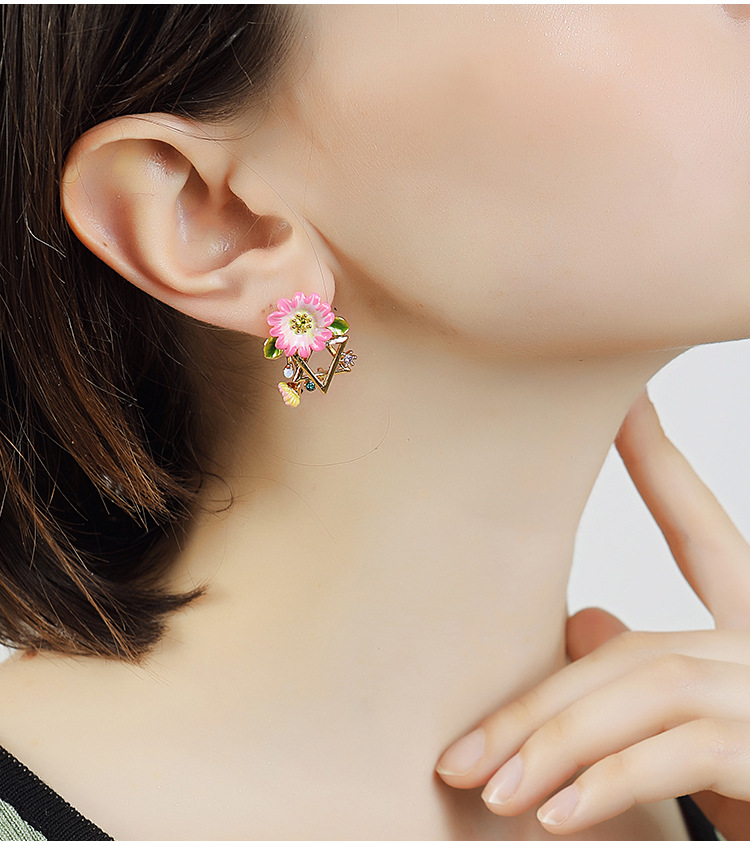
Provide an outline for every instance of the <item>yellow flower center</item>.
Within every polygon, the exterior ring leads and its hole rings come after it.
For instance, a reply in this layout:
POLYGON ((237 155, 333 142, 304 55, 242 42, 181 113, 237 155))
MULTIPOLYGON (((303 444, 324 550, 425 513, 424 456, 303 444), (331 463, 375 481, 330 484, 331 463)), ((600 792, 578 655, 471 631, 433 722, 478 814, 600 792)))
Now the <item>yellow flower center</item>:
POLYGON ((299 335, 304 333, 314 326, 314 322, 310 314, 306 312, 298 312, 289 320, 289 326, 294 333, 299 335))

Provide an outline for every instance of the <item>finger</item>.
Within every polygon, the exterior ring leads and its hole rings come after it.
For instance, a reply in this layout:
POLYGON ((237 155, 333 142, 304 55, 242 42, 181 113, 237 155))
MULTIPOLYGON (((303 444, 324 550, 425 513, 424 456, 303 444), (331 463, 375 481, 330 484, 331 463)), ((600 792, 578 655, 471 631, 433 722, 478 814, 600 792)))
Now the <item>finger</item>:
POLYGON ((747 698, 750 693, 750 667, 671 655, 656 660, 585 697, 546 723, 531 735, 520 751, 491 778, 482 795, 489 808, 499 815, 515 815, 524 811, 554 790, 582 768, 593 764, 632 745, 691 720, 710 717, 739 720, 747 715, 747 698))
POLYGON ((571 785, 559 792, 539 809, 538 816, 548 831, 563 835, 579 831, 620 814, 635 804, 659 801, 705 789, 712 790, 732 798, 746 798, 750 789, 750 722, 709 719, 692 721, 634 745, 597 763, 585 772, 571 785))
POLYGON ((632 407, 617 437, 617 447, 633 481, 664 535, 681 570, 695 591, 714 616, 718 626, 729 628, 750 628, 750 612, 746 609, 750 598, 750 548, 717 500, 699 478, 685 459, 664 435, 653 407, 645 392, 632 407))
POLYGON ((588 655, 549 677, 529 692, 486 717, 479 726, 447 749, 437 764, 437 771, 446 783, 457 788, 471 788, 485 784, 499 766, 517 752, 526 740, 544 724, 581 699, 655 659, 674 653, 701 659, 750 665, 750 650, 745 632, 727 631, 698 631, 675 633, 655 633, 629 632, 618 635, 588 655))
POLYGON ((570 617, 567 622, 566 633, 566 639, 567 653, 571 660, 578 660, 616 636, 628 630, 627 626, 611 614, 599 608, 587 608, 570 617))

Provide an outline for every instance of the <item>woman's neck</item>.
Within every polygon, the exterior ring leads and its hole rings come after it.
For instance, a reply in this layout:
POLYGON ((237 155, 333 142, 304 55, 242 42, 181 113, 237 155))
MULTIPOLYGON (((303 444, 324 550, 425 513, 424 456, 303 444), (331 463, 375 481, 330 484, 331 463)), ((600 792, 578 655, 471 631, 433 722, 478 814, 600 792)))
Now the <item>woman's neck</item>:
POLYGON ((259 407, 228 413, 217 458, 223 481, 207 485, 207 495, 225 499, 228 485, 234 501, 223 513, 199 515, 176 567, 180 587, 206 581, 210 588, 203 602, 176 618, 172 639, 191 638, 220 651, 228 638, 241 639, 245 667, 257 677, 254 701, 270 716, 292 675, 300 711, 320 703, 320 713, 340 704, 355 730, 359 713, 398 719, 423 741, 425 763, 433 762, 438 750, 494 705, 537 680, 561 662, 566 585, 577 520, 624 413, 647 379, 671 357, 667 353, 598 360, 493 360, 484 355, 458 354, 453 340, 415 340, 414 332, 377 323, 358 331, 354 318, 349 347, 359 356, 353 373, 337 376, 328 394, 305 395, 298 410, 285 407, 274 389, 284 364, 266 362, 248 388, 261 395, 259 407))
MULTIPOLYGON (((215 468, 218 478, 205 484, 206 512, 198 516, 174 565, 174 585, 184 588, 206 582, 207 595, 174 616, 163 641, 141 670, 85 658, 69 664, 48 656, 17 662, 3 682, 7 745, 94 820, 119 837, 141 837, 162 824, 186 838, 201 834, 206 797, 222 804, 221 838, 243 837, 248 825, 259 838, 296 839, 301 825, 309 839, 339 837, 343 829, 363 841, 410 838, 438 841, 534 841, 547 836, 531 813, 502 821, 485 810, 475 792, 452 791, 437 781, 433 765, 447 745, 489 711, 562 664, 566 582, 576 524, 597 471, 629 403, 666 356, 580 362, 491 361, 482 354, 458 359, 449 339, 430 347, 424 336, 372 324, 352 331, 351 347, 359 356, 354 372, 337 378, 328 395, 307 395, 297 411, 283 406, 275 387, 281 363, 264 363, 232 388, 259 396, 254 408, 242 408, 226 389, 215 468), (141 780, 135 798, 145 806, 135 819, 109 793, 141 780), (105 796, 96 783, 115 755, 129 758, 118 767, 105 796), (229 487, 235 501, 220 513, 208 513, 220 507, 229 487)), ((634 810, 585 838, 601 839, 681 837, 676 814, 640 815, 634 810)))

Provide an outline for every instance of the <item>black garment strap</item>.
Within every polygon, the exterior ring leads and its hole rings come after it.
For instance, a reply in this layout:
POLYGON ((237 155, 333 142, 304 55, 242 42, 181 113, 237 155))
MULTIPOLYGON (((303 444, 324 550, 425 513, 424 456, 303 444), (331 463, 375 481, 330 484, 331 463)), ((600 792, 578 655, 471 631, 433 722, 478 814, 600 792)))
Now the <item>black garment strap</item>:
POLYGON ((715 830, 711 824, 692 799, 688 796, 678 798, 678 803, 682 812, 684 820, 690 836, 691 841, 717 841, 717 835, 715 830))
POLYGON ((0 798, 11 806, 25 822, 44 836, 49 841, 115 841, 105 833, 84 817, 7 751, 0 747, 0 798))

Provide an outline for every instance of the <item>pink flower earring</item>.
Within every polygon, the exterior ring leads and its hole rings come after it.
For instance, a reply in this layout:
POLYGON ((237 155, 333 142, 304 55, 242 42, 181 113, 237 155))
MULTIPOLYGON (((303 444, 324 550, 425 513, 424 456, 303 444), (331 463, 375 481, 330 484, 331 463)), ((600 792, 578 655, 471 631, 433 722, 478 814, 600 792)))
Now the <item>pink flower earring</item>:
POLYGON ((302 292, 297 292, 292 299, 282 298, 277 302, 277 310, 269 315, 267 320, 270 327, 270 338, 264 342, 264 356, 268 359, 275 359, 285 355, 288 360, 283 372, 288 381, 277 384, 286 406, 297 407, 304 389, 311 392, 318 388, 326 394, 335 373, 350 372, 357 358, 353 352, 344 350, 348 341, 349 326, 345 319, 334 314, 329 303, 323 302, 317 294, 307 296, 302 292), (311 354, 326 349, 333 358, 328 368, 319 367, 313 372, 309 362, 311 354))

